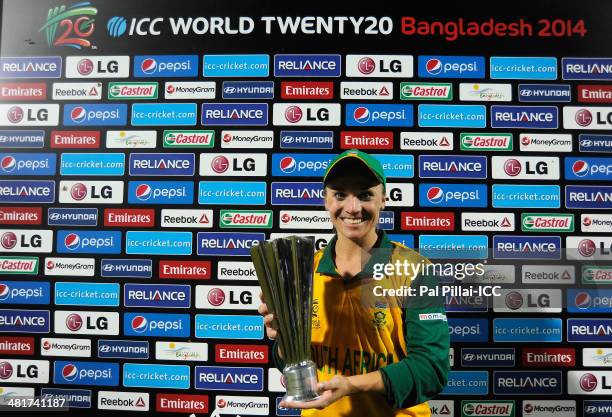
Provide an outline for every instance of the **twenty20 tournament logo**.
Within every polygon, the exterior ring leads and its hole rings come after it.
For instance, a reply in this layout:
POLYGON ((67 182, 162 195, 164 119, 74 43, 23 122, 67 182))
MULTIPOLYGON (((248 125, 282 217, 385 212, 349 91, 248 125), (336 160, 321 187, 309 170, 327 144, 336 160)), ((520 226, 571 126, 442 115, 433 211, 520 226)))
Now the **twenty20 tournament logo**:
POLYGON ((47 15, 47 20, 39 30, 39 32, 44 32, 48 46, 64 46, 78 49, 87 48, 95 48, 88 39, 93 34, 95 27, 95 19, 93 18, 97 13, 97 9, 92 6, 90 2, 82 2, 73 5, 67 8, 65 5, 54 7, 49 9, 47 15))

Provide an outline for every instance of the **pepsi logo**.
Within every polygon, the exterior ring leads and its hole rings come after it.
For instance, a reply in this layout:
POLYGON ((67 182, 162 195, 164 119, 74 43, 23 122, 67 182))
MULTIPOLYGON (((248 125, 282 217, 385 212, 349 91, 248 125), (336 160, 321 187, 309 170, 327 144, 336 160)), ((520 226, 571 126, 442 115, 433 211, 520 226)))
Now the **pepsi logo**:
POLYGON ((285 118, 288 122, 292 123, 296 123, 300 121, 302 119, 303 113, 300 107, 296 106, 289 106, 285 111, 285 118))
POLYGON ((148 59, 143 60, 141 64, 141 69, 143 73, 147 74, 151 74, 155 72, 157 68, 157 63, 155 59, 151 58, 146 58, 148 59))
POLYGON ((596 249, 596 245, 592 240, 588 239, 584 239, 579 242, 578 247, 578 252, 584 257, 590 257, 595 253, 596 249))
POLYGON ((356 108, 353 113, 353 117, 356 122, 361 123, 366 123, 370 118, 370 112, 368 108, 362 106, 356 108))
POLYGON ((15 170, 17 163, 15 158, 9 155, 3 158, 0 162, 0 168, 5 172, 11 172, 15 170))
POLYGON ((223 290, 219 288, 214 288, 210 290, 209 291, 207 297, 208 302, 212 305, 214 306, 218 306, 222 305, 225 300, 225 294, 223 290))
POLYGON ((75 200, 79 201, 84 199, 87 195, 87 186, 81 183, 76 183, 72 185, 70 192, 71 197, 75 200))
POLYGON ((84 107, 80 106, 77 106, 71 110, 70 116, 72 121, 76 123, 80 123, 83 122, 86 118, 87 113, 84 107))
POLYGON ((175 87, 173 85, 169 84, 168 84, 166 88, 166 92, 169 94, 171 94, 175 92, 175 87))
POLYGON ((64 244, 68 250, 75 250, 79 247, 80 243, 80 238, 77 234, 73 233, 69 233, 64 239, 64 244))
POLYGON ((9 362, 5 361, 4 362, 0 362, 0 379, 4 379, 4 380, 8 379, 12 376, 13 372, 13 368, 11 364, 9 362))
POLYGON ((287 223, 291 220, 291 216, 289 214, 285 213, 281 216, 281 220, 283 223, 287 223))
POLYGON ((589 166, 587 162, 582 160, 578 160, 574 162, 572 166, 572 170, 573 174, 579 177, 584 177, 589 171, 589 166))
POLYGON ((593 119, 593 117, 590 111, 585 109, 581 109, 576 112, 575 116, 575 120, 577 124, 584 127, 590 125, 593 119))
POLYGON ((530 145, 531 141, 531 139, 527 136, 523 136, 522 138, 521 136, 521 141, 522 145, 526 146, 530 145))
POLYGON ((597 387, 598 382, 596 376, 590 373, 583 374, 579 381, 579 384, 582 390, 589 392, 594 391, 597 387))
POLYGON ((10 293, 10 288, 5 284, 0 284, 0 300, 6 300, 8 297, 10 293))
POLYGON ((73 331, 77 331, 82 328, 83 322, 83 321, 80 315, 75 313, 71 313, 73 314, 68 315, 66 319, 66 325, 69 330, 73 331))
POLYGON ((4 232, 0 238, 0 243, 2 247, 6 249, 10 249, 14 248, 17 244, 17 236, 15 233, 11 232, 4 232))
POLYGON ((74 381, 78 375, 78 371, 77 367, 73 364, 66 364, 62 369, 62 376, 65 380, 70 381, 74 381))
POLYGON ((229 167, 229 161, 227 157, 221 155, 216 157, 212 159, 211 163, 211 167, 215 173, 223 173, 227 171, 229 167))
POLYGON ((368 57, 362 57, 358 62, 358 69, 362 74, 367 75, 372 73, 375 71, 376 67, 375 61, 372 58, 368 57))
POLYGON ((582 223, 584 226, 588 226, 587 227, 592 225, 592 219, 589 217, 584 217, 582 223))
POLYGON ((297 166, 297 162, 296 161, 293 157, 288 156, 283 158, 280 161, 280 168, 283 173, 290 173, 294 172, 297 166))
POLYGON ((146 318, 142 316, 137 316, 132 319, 131 324, 132 330, 138 333, 142 333, 146 331, 147 330, 148 322, 146 318))
POLYGON ((516 310, 520 308, 523 304, 523 295, 516 291, 512 291, 507 294, 505 298, 505 302, 507 307, 513 310, 516 310))
POLYGON ((435 75, 439 74, 442 70, 442 63, 439 59, 434 58, 430 59, 426 62, 426 70, 429 74, 434 75, 435 75))
POLYGON ((136 196, 138 200, 144 201, 148 200, 151 197, 152 193, 152 187, 147 184, 140 184, 136 189, 136 196))
POLYGON ((580 292, 575 295, 575 300, 574 300, 576 307, 581 309, 585 309, 591 306, 592 304, 592 298, 589 293, 584 292, 580 292))
POLYGON ((86 59, 81 59, 77 64, 77 70, 79 74, 84 75, 88 75, 92 73, 94 68, 94 64, 90 59, 84 58, 86 59))
POLYGON ((431 187, 427 192, 427 198, 430 203, 437 204, 441 202, 442 202, 444 195, 443 190, 439 187, 431 187))
POLYGON ((223 141, 223 142, 227 143, 231 142, 233 138, 231 134, 227 133, 225 134, 224 134, 222 139, 223 141))
POLYGON ((518 160, 514 159, 508 159, 504 164, 504 172, 509 176, 516 176, 520 174, 522 167, 521 169, 521 164, 518 160))
POLYGON ((7 116, 9 122, 14 123, 18 123, 22 121, 24 114, 24 112, 22 108, 18 106, 14 106, 8 109, 7 116))

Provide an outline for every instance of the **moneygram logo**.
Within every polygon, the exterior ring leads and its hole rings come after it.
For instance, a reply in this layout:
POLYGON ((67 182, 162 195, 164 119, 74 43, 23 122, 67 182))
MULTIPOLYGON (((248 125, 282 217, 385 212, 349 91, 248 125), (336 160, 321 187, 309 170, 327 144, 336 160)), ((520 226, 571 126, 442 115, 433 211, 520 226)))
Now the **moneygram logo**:
POLYGON ((49 47, 56 46, 64 46, 78 49, 87 48, 96 49, 89 40, 95 29, 94 18, 97 14, 97 9, 92 6, 90 2, 81 2, 68 7, 63 5, 48 9, 47 20, 39 30, 39 32, 44 32, 49 47))

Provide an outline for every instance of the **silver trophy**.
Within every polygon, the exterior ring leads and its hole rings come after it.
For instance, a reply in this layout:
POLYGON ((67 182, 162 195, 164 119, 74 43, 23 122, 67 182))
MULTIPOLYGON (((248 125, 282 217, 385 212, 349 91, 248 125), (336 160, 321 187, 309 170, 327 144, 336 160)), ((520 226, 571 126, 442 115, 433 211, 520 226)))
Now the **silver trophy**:
POLYGON ((317 381, 316 365, 311 359, 311 321, 313 277, 314 243, 312 239, 294 236, 259 243, 251 248, 251 256, 268 310, 274 315, 279 327, 278 342, 286 364, 283 373, 286 384, 286 394, 282 400, 289 401, 305 402, 319 398, 316 391, 317 381))

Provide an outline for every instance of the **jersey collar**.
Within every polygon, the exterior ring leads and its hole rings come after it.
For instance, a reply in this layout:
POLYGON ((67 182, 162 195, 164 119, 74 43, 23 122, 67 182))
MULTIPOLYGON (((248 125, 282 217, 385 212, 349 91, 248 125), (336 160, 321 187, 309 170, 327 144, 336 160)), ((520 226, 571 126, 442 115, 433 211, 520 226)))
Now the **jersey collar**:
MULTIPOLYGON (((332 276, 340 276, 336 268, 334 260, 334 253, 337 236, 335 235, 324 249, 322 256, 317 268, 316 273, 332 276)), ((373 272, 373 265, 377 263, 385 263, 389 260, 390 251, 376 251, 374 255, 369 260, 362 271, 356 275, 359 277, 366 276, 371 276, 373 272)), ((377 230, 378 238, 372 249, 393 249, 393 244, 385 232, 381 230, 377 230)))

